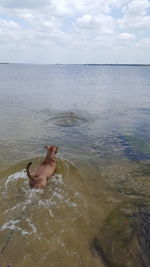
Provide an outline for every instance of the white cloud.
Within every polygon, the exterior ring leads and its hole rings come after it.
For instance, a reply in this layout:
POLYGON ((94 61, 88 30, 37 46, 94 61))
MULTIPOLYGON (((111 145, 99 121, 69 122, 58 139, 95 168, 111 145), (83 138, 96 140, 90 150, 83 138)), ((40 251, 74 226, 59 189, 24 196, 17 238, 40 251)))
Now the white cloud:
POLYGON ((145 15, 146 11, 146 9, 150 7, 150 4, 148 0, 132 0, 134 1, 130 1, 129 3, 126 7, 125 6, 123 10, 127 17, 128 16, 134 16, 145 15))
POLYGON ((150 25, 150 16, 146 15, 146 12, 149 7, 150 7, 150 4, 148 0, 133 0, 128 3, 128 5, 123 8, 123 12, 124 14, 123 18, 119 19, 118 22, 119 27, 124 28, 130 29, 145 30, 146 28, 149 29, 150 25))
POLYGON ((150 47, 150 38, 145 38, 136 43, 136 47, 138 48, 145 49, 149 49, 150 47))
MULTIPOLYGON (((80 57, 83 50, 85 55, 87 50, 91 58, 95 48, 94 56, 100 50, 106 51, 107 49, 117 51, 117 49, 126 49, 128 44, 133 47, 135 44, 135 40, 140 39, 138 35, 138 30, 144 32, 144 36, 147 36, 150 26, 150 16, 148 16, 147 11, 150 5, 148 0, 93 0, 35 0, 0 0, 0 48, 5 45, 8 49, 13 46, 15 51, 20 50, 20 56, 21 54, 21 49, 27 48, 31 55, 37 51, 37 54, 42 52, 43 58, 47 58, 46 55, 47 51, 53 55, 62 54, 68 57, 67 54, 72 55, 71 58, 80 51, 80 57), (117 19, 118 14, 123 17, 117 19), (146 28, 147 30, 146 35, 145 33, 146 28)), ((135 47, 147 47, 148 42, 146 38, 137 43, 135 47)), ((19 55, 14 55, 14 57, 19 55)))
POLYGON ((128 4, 130 0, 110 0, 106 1, 109 5, 110 6, 114 8, 119 8, 123 7, 127 4, 128 4))
POLYGON ((77 26, 81 29, 81 28, 85 28, 89 30, 91 29, 94 30, 94 29, 98 31, 99 32, 103 33, 107 33, 109 34, 114 32, 115 28, 115 21, 111 16, 105 15, 92 16, 89 14, 87 14, 81 17, 77 18, 76 22, 77 26))
POLYGON ((21 28, 20 25, 12 20, 10 20, 0 19, 0 23, 1 29, 2 31, 2 28, 6 30, 6 29, 10 29, 9 28, 13 30, 17 30, 21 28))
POLYGON ((0 6, 3 7, 15 9, 20 8, 18 9, 30 8, 28 9, 32 8, 36 8, 50 4, 50 1, 48 0, 35 0, 37 1, 33 0, 15 0, 17 1, 11 0, 0 0, 0 6))
POLYGON ((150 28, 150 16, 134 16, 136 17, 132 16, 134 17, 125 17, 122 19, 118 20, 118 23, 119 27, 124 29, 124 28, 128 29, 139 30, 145 30, 150 28))
POLYGON ((11 41, 13 40, 17 41, 22 37, 21 34, 21 30, 22 30, 20 26, 20 25, 15 22, 11 20, 0 19, 0 38, 1 44, 6 43, 4 42, 9 42, 11 39, 11 41))
POLYGON ((89 26, 89 25, 92 21, 92 16, 88 14, 85 15, 81 17, 77 18, 77 23, 80 27, 80 25, 84 27, 85 25, 85 27, 89 26))
POLYGON ((135 39, 135 35, 134 34, 126 33, 122 33, 118 35, 118 39, 122 41, 126 41, 133 40, 135 39))

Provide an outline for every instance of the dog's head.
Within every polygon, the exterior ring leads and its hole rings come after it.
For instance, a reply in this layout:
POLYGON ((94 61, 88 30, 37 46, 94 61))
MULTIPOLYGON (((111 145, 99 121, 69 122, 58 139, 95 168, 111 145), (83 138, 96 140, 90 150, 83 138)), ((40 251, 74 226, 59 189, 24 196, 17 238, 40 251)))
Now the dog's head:
POLYGON ((45 148, 46 148, 48 152, 56 154, 58 150, 58 147, 54 146, 45 146, 45 148))

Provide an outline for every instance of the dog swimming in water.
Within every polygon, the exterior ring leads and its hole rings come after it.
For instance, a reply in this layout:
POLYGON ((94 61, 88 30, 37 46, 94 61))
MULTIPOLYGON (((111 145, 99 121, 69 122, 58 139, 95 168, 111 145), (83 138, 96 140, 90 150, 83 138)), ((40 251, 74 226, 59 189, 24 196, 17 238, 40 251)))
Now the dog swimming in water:
POLYGON ((56 170, 57 164, 56 154, 58 150, 58 147, 54 146, 45 146, 46 150, 47 148, 47 153, 45 158, 44 159, 37 168, 36 168, 30 173, 29 169, 32 162, 29 162, 26 168, 26 171, 29 178, 29 182, 30 188, 35 189, 43 189, 45 188, 50 177, 54 174, 56 170))

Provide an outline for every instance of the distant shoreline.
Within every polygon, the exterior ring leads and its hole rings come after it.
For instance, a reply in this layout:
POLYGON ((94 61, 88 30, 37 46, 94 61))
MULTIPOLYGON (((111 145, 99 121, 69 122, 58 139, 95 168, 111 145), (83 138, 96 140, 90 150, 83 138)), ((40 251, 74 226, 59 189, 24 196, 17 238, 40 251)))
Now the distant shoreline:
POLYGON ((0 66, 1 65, 5 64, 3 65, 9 64, 14 65, 12 64, 28 65, 56 65, 60 66, 67 65, 75 65, 88 66, 92 67, 93 66, 98 66, 96 67, 101 66, 150 66, 150 64, 122 64, 124 63, 116 64, 107 64, 91 63, 71 63, 67 64, 63 63, 53 63, 55 64, 45 63, 46 64, 42 63, 14 63, 4 62, 0 62, 0 66))
POLYGON ((83 65, 90 66, 150 66, 150 64, 85 64, 83 65))

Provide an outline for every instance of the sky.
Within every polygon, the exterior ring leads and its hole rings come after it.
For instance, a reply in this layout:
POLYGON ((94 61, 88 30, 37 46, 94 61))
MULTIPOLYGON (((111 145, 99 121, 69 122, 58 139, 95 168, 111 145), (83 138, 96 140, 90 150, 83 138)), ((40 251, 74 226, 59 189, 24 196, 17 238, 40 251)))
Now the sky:
POLYGON ((107 63, 144 64, 150 64, 150 0, 0 0, 0 62, 21 63, 50 64, 60 63, 65 64, 99 63, 100 64, 107 63))

